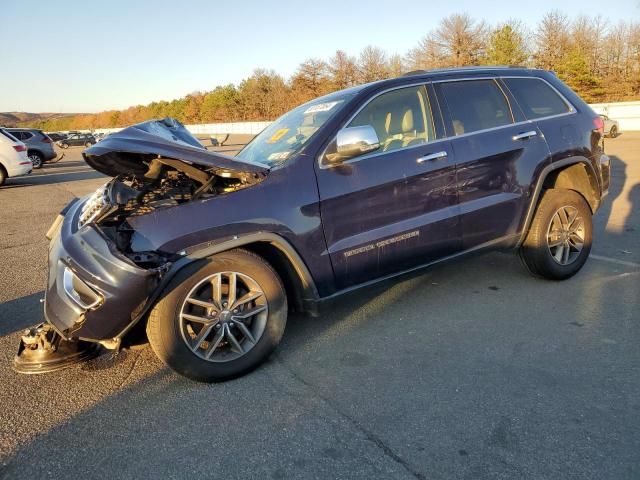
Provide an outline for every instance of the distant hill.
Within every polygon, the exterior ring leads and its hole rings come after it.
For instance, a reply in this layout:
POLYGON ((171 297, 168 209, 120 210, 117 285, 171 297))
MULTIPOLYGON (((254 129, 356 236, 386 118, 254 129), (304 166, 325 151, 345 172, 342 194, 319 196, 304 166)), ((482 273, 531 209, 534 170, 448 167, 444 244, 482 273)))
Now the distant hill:
POLYGON ((44 121, 72 117, 78 115, 77 113, 40 113, 18 112, 0 112, 0 126, 12 127, 21 125, 28 122, 44 121))

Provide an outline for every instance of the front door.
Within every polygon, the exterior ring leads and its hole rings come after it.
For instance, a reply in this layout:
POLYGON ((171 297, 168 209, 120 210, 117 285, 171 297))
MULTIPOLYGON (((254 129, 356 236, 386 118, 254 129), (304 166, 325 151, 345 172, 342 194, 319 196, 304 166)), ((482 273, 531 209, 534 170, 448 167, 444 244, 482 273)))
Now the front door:
POLYGON ((336 165, 323 163, 316 166, 320 198, 320 206, 325 236, 338 288, 345 288, 407 269, 456 252, 460 247, 460 232, 455 184, 455 161, 449 140, 437 139, 429 98, 424 84, 394 89, 377 95, 370 99, 344 127, 371 125, 376 132, 381 145, 379 149, 336 165))

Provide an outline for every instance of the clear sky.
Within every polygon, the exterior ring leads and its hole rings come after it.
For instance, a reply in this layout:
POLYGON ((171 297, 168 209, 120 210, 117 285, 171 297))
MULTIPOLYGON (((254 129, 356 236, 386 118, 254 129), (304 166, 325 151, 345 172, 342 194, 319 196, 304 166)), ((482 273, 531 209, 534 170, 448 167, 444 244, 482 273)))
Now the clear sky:
POLYGON ((513 17, 533 26, 545 12, 557 8, 571 16, 580 14, 601 15, 616 23, 620 20, 640 19, 640 0, 570 0, 566 1, 538 0, 532 2, 463 0, 451 1, 405 0, 375 0, 352 2, 347 0, 279 1, 104 0, 100 2, 33 0, 4 1, 0 6, 0 111, 59 112, 93 112, 177 98, 197 90, 211 90, 217 85, 239 82, 258 67, 271 68, 286 76, 292 74, 300 62, 311 57, 329 58, 338 48, 355 55, 368 44, 379 46, 389 53, 404 53, 437 24, 442 17, 459 11, 494 24, 513 17))

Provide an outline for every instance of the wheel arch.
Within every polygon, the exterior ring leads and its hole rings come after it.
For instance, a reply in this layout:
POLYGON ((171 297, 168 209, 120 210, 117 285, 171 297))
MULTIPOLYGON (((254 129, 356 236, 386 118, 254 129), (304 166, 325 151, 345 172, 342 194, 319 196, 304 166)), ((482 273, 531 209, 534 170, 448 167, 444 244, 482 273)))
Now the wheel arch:
POLYGON ((517 247, 522 245, 527 235, 537 207, 544 191, 551 188, 561 188, 574 191, 584 198, 593 213, 600 207, 600 189, 596 174, 592 165, 586 157, 574 156, 547 165, 541 172, 536 183, 536 186, 529 205, 517 247))
POLYGON ((32 153, 36 153, 40 155, 44 161, 45 156, 43 152, 40 150, 36 148, 27 148, 27 155, 31 154, 32 153))
POLYGON ((173 280, 182 272, 199 262, 209 259, 219 253, 239 248, 245 249, 262 257, 270 264, 279 276, 285 288, 289 305, 300 311, 307 311, 314 316, 316 306, 319 296, 315 283, 305 263, 290 243, 280 235, 262 232, 239 236, 235 236, 231 239, 212 244, 197 245, 185 251, 183 257, 174 263, 165 274, 141 312, 116 338, 122 338, 137 324, 146 317, 153 306, 162 296, 173 280))

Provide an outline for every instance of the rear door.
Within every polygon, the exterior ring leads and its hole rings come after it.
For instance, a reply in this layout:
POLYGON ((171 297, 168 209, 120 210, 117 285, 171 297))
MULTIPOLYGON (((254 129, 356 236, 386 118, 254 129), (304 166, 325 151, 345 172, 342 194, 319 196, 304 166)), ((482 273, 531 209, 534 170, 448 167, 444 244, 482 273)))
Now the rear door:
POLYGON ((371 125, 377 133, 381 146, 378 150, 352 159, 337 165, 318 164, 317 171, 321 213, 326 240, 338 288, 344 288, 407 269, 456 252, 460 247, 460 234, 455 183, 455 162, 450 142, 442 138, 443 126, 433 93, 424 84, 387 90, 370 98, 344 127, 371 125))
POLYGON ((549 151, 543 136, 535 123, 526 120, 519 109, 513 108, 506 93, 494 78, 443 80, 435 84, 439 100, 444 112, 447 129, 451 136, 451 141, 456 159, 458 192, 462 227, 462 246, 464 250, 496 242, 514 243, 529 200, 529 188, 535 171, 543 163, 548 161, 549 151))

